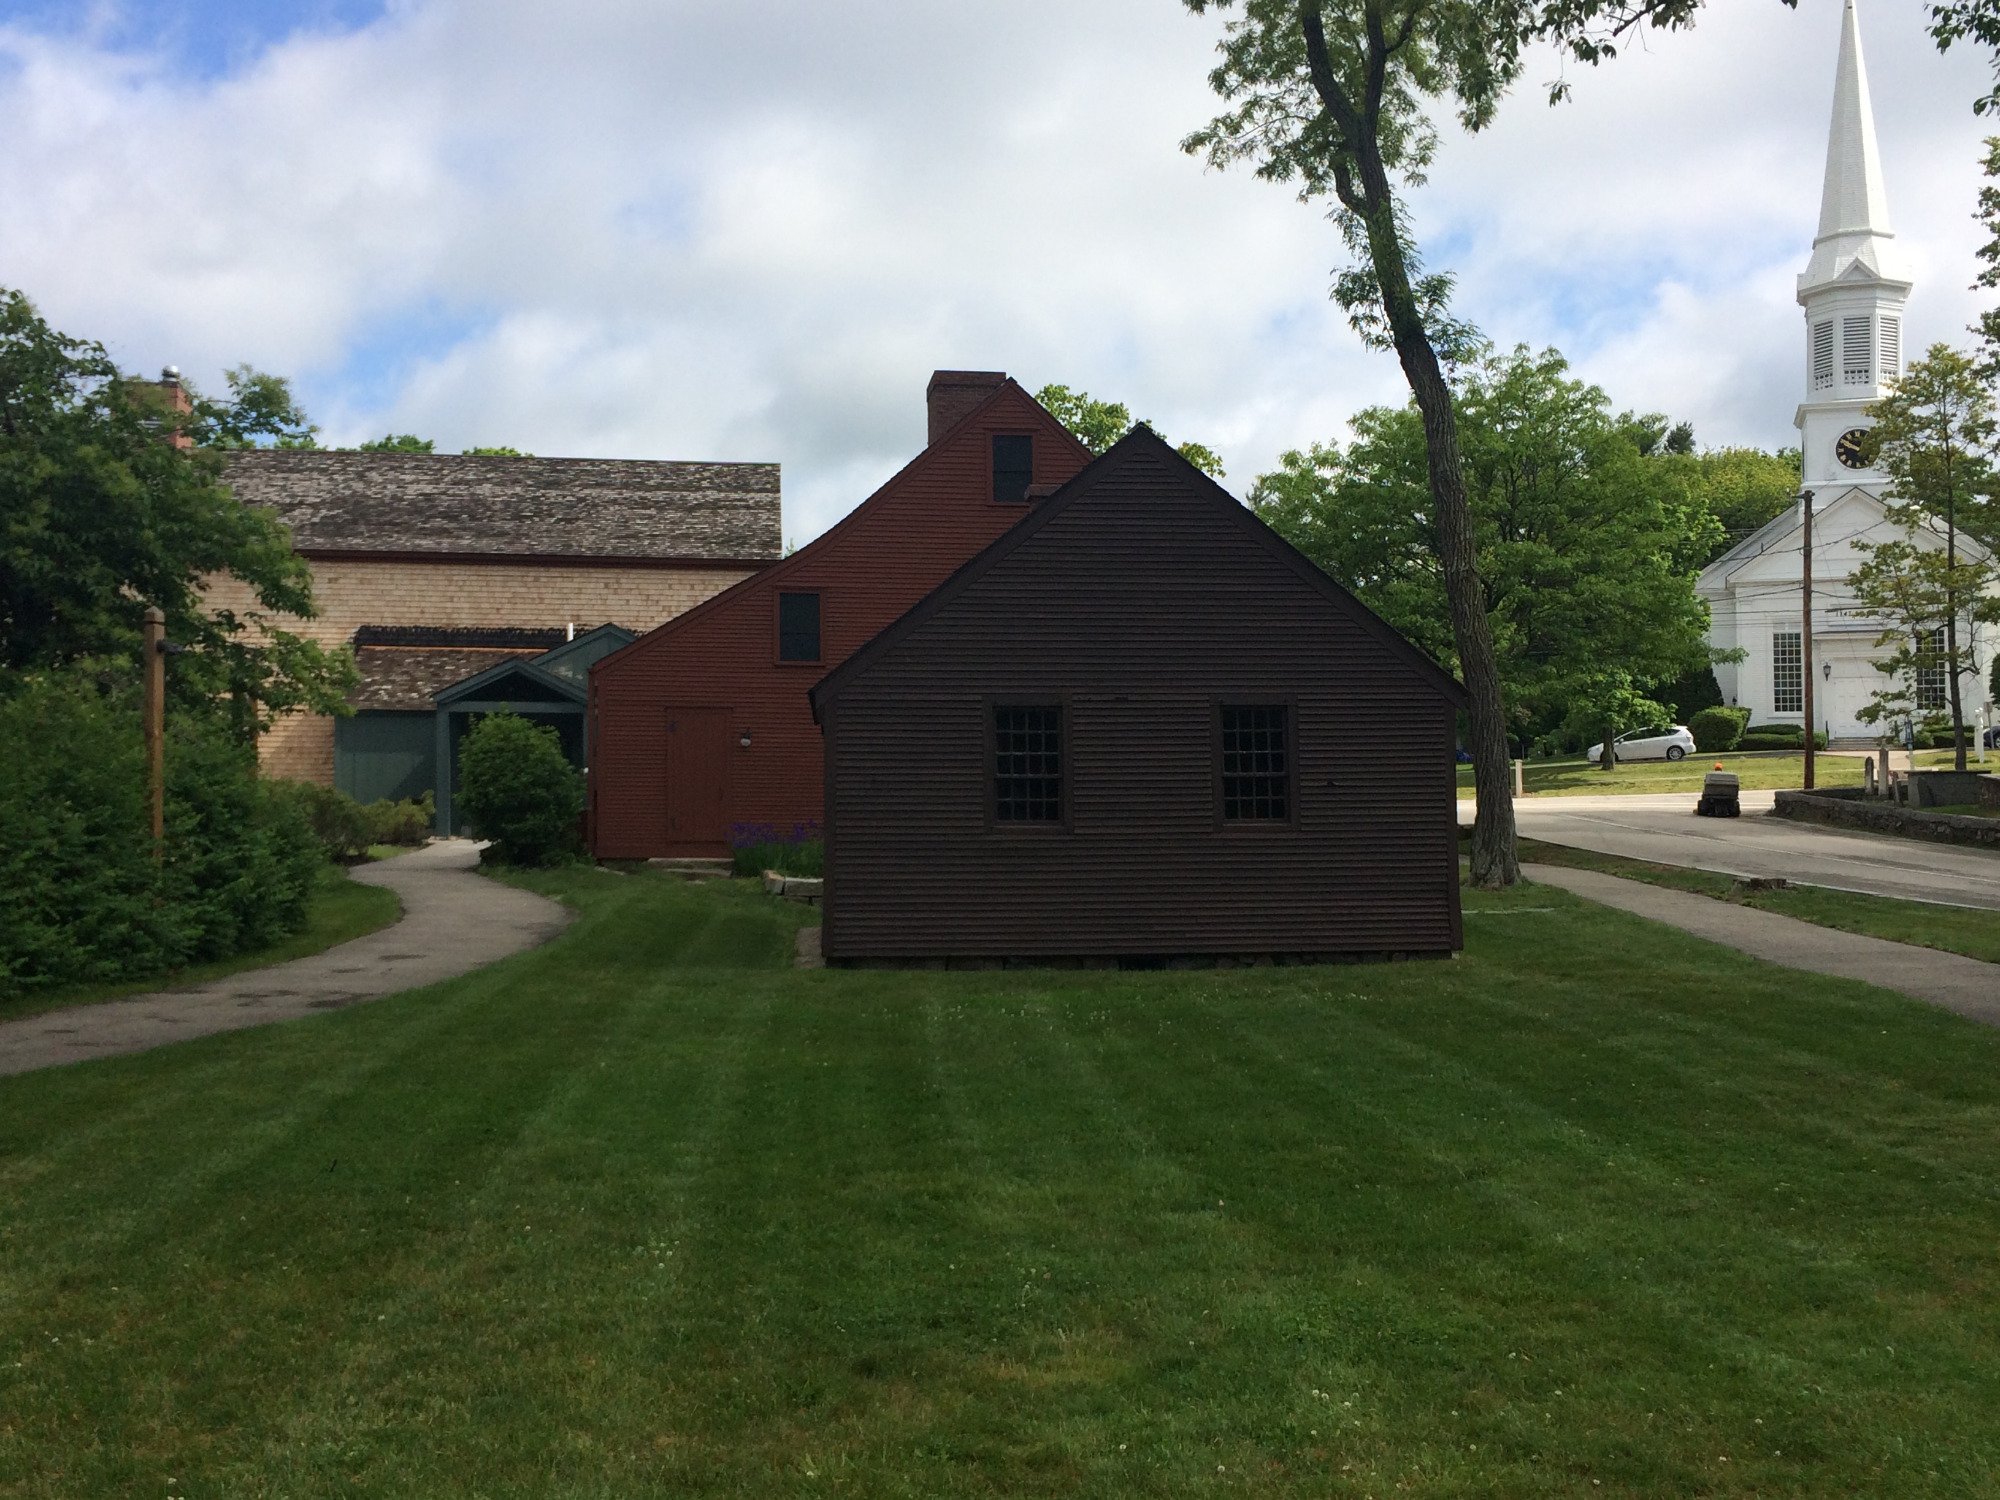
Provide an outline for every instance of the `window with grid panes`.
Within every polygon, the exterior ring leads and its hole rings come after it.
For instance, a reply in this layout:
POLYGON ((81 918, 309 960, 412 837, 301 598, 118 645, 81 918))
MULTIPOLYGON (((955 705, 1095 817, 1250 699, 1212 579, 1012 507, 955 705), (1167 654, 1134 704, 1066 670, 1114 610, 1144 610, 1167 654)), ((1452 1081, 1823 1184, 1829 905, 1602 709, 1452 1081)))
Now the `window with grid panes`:
POLYGON ((1288 748, 1288 709, 1282 705, 1268 706, 1224 706, 1221 711, 1221 773, 1222 815, 1225 821, 1281 821, 1289 818, 1290 770, 1288 748))
POLYGON ((1054 823, 1062 820, 1062 740, 1063 714, 1060 705, 995 706, 993 723, 995 820, 1007 823, 1054 823))
POLYGON ((1803 711, 1803 661, 1801 632, 1773 632, 1772 641, 1773 648, 1772 667, 1773 706, 1774 713, 1798 713, 1803 711))
POLYGON ((1949 665, 1945 656, 1947 648, 1946 633, 1942 627, 1924 633, 1918 642, 1919 662, 1915 671, 1915 687, 1916 705, 1920 712, 1939 712, 1947 707, 1949 696, 1949 665))

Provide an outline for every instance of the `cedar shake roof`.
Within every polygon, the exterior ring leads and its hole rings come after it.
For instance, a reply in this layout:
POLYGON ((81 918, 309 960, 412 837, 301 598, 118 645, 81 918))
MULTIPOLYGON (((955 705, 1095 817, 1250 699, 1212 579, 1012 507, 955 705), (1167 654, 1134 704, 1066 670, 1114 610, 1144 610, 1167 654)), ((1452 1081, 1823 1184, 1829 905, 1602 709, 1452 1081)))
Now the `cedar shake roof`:
POLYGON ((544 647, 484 648, 358 646, 354 652, 361 683, 348 702, 357 710, 398 710, 432 712, 436 693, 502 662, 541 655, 544 647))
MULTIPOLYGON (((571 637, 567 627, 456 627, 363 625, 353 632, 350 643, 357 647, 452 647, 466 649, 546 650, 563 644, 571 637)), ((593 627, 576 627, 577 634, 593 627)))
POLYGON ((264 449, 224 454, 222 478, 246 504, 268 508, 289 527, 299 552, 454 556, 499 559, 514 557, 762 563, 782 556, 779 465, 765 464, 371 453, 264 449))

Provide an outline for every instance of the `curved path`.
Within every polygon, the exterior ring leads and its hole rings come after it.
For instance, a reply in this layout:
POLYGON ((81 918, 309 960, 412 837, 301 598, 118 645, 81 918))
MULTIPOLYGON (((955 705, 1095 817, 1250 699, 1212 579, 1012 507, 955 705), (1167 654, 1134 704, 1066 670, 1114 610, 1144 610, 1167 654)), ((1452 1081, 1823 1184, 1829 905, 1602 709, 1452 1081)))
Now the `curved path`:
POLYGON ((388 927, 315 955, 198 984, 92 1005, 82 1005, 0 1024, 0 1075, 148 1049, 193 1037, 287 1020, 386 996, 465 973, 549 940, 565 927, 573 914, 555 902, 475 874, 479 844, 462 839, 437 842, 396 858, 357 867, 350 872, 357 881, 394 890, 402 902, 404 917, 388 927))

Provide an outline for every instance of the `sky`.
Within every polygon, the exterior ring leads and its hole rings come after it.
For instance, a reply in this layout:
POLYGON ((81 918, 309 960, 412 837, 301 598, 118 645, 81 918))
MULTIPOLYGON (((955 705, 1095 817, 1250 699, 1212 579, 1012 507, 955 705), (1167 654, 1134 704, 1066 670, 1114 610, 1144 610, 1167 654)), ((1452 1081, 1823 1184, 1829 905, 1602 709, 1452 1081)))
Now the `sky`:
MULTIPOLYGON (((1166 0, 484 0, 0 0, 0 284, 24 290, 63 331, 102 341, 123 367, 148 374, 171 362, 207 392, 241 362, 288 376, 329 443, 414 431, 446 450, 501 443, 543 455, 781 462, 788 539, 805 542, 858 503, 924 445, 923 388, 933 368, 1005 369, 1032 390, 1054 381, 1125 403, 1168 435, 1216 448, 1239 495, 1287 449, 1343 437, 1356 410, 1407 397, 1393 358, 1361 348, 1327 290, 1344 254, 1322 209, 1241 169, 1215 173, 1177 146, 1216 109, 1205 82, 1221 23, 1166 0)), ((1840 0, 1712 0, 1695 31, 1660 37, 1594 71, 1539 55, 1489 131, 1448 139, 1410 207, 1430 265, 1458 275, 1457 309, 1499 344, 1556 345, 1618 406, 1691 420, 1702 445, 1788 446, 1803 384, 1804 326, 1793 294, 1816 224, 1840 18, 1840 0), (1574 97, 1551 110, 1545 89, 1561 75, 1574 97)), ((1986 57, 1968 49, 1941 57, 1922 30, 1920 0, 1863 0, 1863 28, 1893 222, 1917 269, 1907 345, 1958 339, 1991 294, 1972 293, 1986 57)))

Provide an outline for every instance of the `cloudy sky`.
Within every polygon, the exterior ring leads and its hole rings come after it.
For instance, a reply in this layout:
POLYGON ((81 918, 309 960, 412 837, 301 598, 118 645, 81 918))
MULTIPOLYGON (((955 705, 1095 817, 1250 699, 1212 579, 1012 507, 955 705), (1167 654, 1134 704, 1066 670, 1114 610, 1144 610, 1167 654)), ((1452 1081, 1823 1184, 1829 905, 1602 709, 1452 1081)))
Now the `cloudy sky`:
MULTIPOLYGON (((1340 435, 1357 408, 1404 397, 1392 359, 1361 350, 1325 294, 1339 251, 1320 212, 1242 172, 1210 173, 1176 146, 1213 111, 1204 81, 1219 25, 1165 0, 354 0, 0 0, 0 284, 23 288, 62 329, 101 340, 135 371, 174 362, 208 390, 238 361, 290 375, 330 442, 415 430, 447 449, 503 442, 540 454, 782 461, 789 537, 808 540, 922 446, 924 383, 933 367, 995 368, 1125 401, 1168 433, 1215 446, 1239 492, 1285 448, 1340 435)), ((1619 404, 1691 418, 1703 443, 1787 444, 1802 378, 1803 330, 1792 292, 1815 226, 1840 0, 1715 0, 1694 33, 1656 39, 1603 71, 1570 70, 1574 101, 1551 111, 1541 96, 1557 65, 1541 59, 1490 133, 1451 141, 1413 208, 1432 262, 1461 275, 1460 309, 1502 343, 1557 344, 1619 404)), ((1911 346, 1956 337, 1972 317, 1981 55, 1938 56, 1921 30, 1919 0, 1865 0, 1864 29, 1893 215, 1918 269, 1911 346)))

